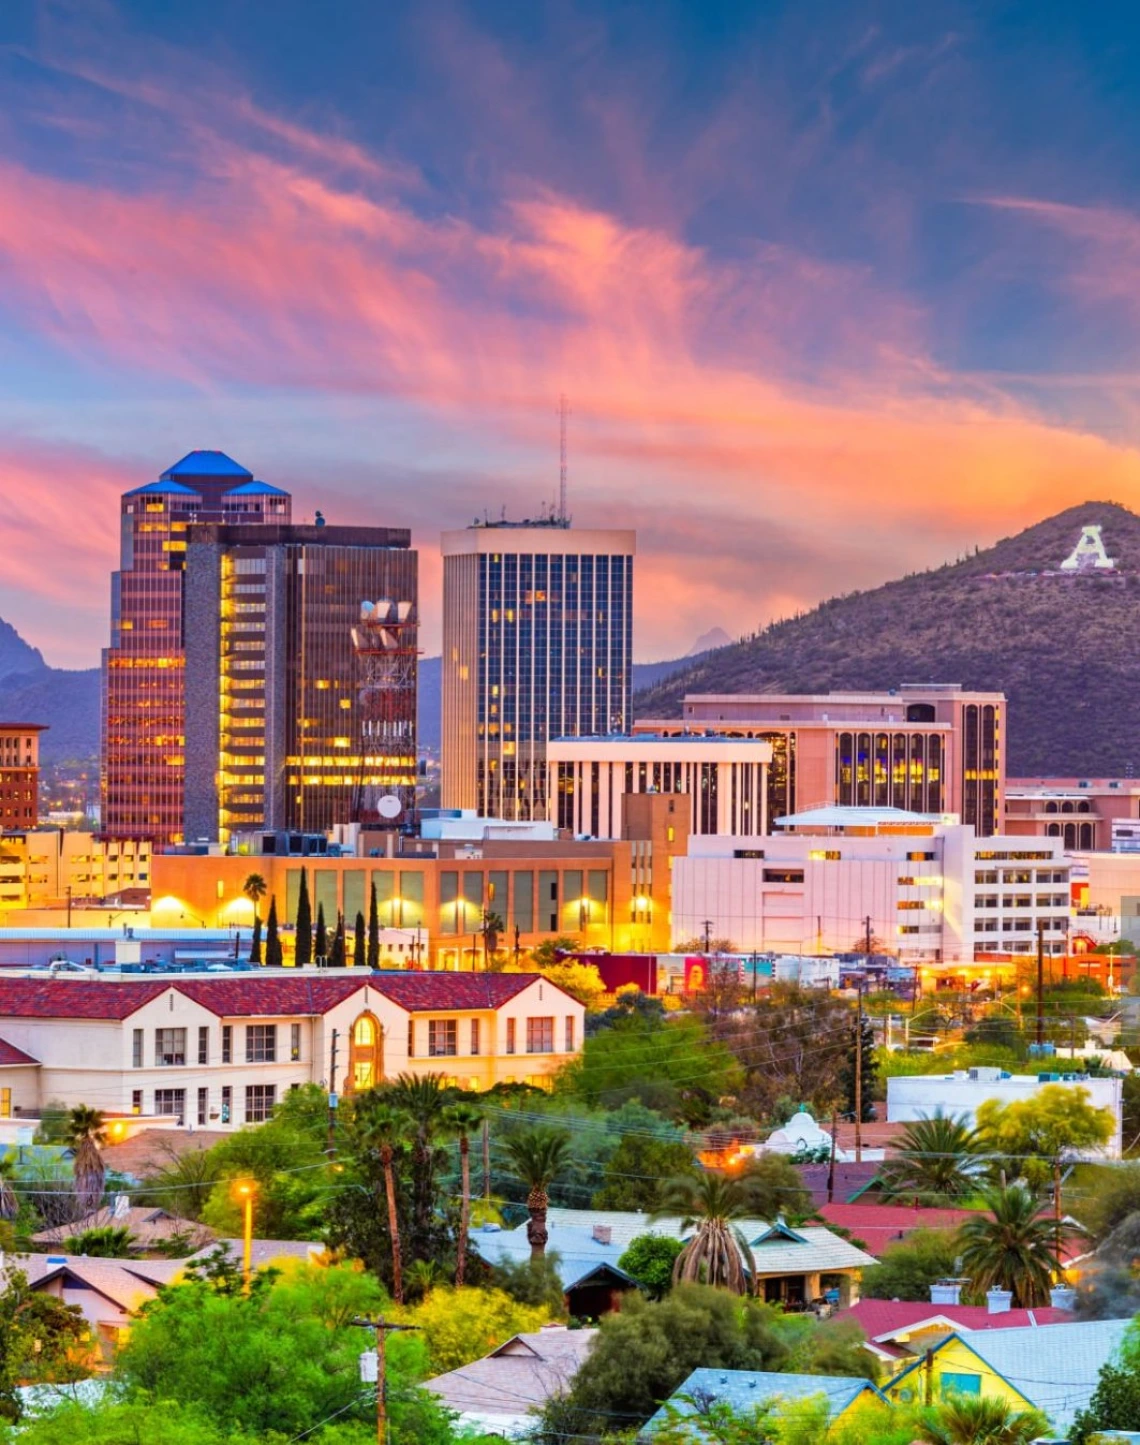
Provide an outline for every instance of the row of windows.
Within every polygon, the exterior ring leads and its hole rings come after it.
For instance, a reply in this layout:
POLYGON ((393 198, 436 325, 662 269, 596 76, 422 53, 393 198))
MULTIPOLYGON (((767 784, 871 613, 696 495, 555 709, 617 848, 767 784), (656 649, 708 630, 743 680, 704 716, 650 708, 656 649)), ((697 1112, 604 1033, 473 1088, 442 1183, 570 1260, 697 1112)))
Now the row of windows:
MULTIPOLYGON (((183 1067, 187 1065, 190 1030, 184 1027, 167 1027, 154 1029, 153 1067, 183 1067)), ((278 1024, 256 1024, 245 1026, 245 1063, 273 1063, 285 1060, 285 1054, 278 1055, 278 1024)), ((210 1064, 210 1027, 203 1025, 196 1029, 195 1062, 199 1067, 210 1064)), ((132 1068, 145 1068, 145 1029, 135 1028, 132 1034, 132 1068)), ((221 1063, 233 1063, 233 1025, 222 1025, 220 1031, 221 1063)), ((289 1024, 289 1062, 299 1062, 301 1058, 301 1024, 289 1024)))
MULTIPOLYGON (((459 1052, 459 1020, 452 1018, 428 1019, 428 1042, 427 1055, 432 1058, 457 1056, 459 1052)), ((555 1036, 556 1019, 552 1016, 525 1019, 525 1052, 529 1054, 552 1053, 556 1051, 555 1036)), ((474 1057, 481 1053, 481 1033, 480 1020, 476 1019, 469 1022, 469 1052, 474 1057)), ((508 1018, 505 1022, 505 1052, 510 1055, 517 1052, 516 1019, 508 1018)), ((575 1019, 568 1016, 564 1021, 564 1052, 573 1052, 575 1047, 575 1019)), ((408 1028, 408 1057, 415 1057, 414 1021, 410 1020, 408 1028)))
MULTIPOLYGON (((219 1107, 212 1116, 210 1108, 210 1091, 205 1087, 199 1087, 195 1092, 195 1114, 197 1126, 205 1126, 214 1120, 225 1125, 237 1122, 248 1124, 262 1123, 269 1119, 277 1102, 277 1087, 271 1084, 246 1085, 243 1092, 244 1114, 240 1121, 233 1118, 233 1086, 223 1086, 220 1091, 219 1107)), ((183 1088, 160 1088, 153 1091, 153 1111, 154 1115, 174 1115, 182 1126, 187 1122, 187 1090, 183 1088)), ((136 1089, 132 1094, 132 1112, 142 1114, 144 1110, 144 1092, 136 1089)))

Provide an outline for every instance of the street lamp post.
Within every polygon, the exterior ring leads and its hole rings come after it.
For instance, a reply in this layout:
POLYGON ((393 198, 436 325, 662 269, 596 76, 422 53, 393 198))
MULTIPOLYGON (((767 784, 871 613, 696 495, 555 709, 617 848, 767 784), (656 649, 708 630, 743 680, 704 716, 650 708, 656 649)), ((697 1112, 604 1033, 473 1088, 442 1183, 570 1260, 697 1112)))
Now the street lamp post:
POLYGON ((257 1189, 256 1181, 242 1180, 235 1185, 235 1193, 243 1208, 243 1278, 242 1293, 246 1298, 251 1294, 252 1273, 253 1204, 257 1189))

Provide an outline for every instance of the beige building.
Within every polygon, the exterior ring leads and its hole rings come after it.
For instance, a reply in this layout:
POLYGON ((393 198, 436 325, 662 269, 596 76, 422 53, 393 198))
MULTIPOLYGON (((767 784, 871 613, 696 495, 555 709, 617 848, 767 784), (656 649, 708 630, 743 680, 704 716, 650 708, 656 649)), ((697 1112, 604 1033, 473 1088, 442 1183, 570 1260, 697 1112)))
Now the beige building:
POLYGON ((1005 833, 1016 836, 1059 837, 1069 851, 1135 851, 1122 840, 1122 834, 1131 842, 1130 820, 1136 827, 1136 835, 1140 837, 1140 780, 1129 778, 1069 778, 1007 779, 1005 795, 1005 833))
POLYGON ((92 833, 44 827, 6 833, 0 839, 0 910, 61 908, 101 902, 132 890, 150 891, 151 845, 145 841, 97 839, 92 833))
POLYGON ((347 1094, 403 1073, 441 1075, 457 1086, 481 1091, 503 1081, 542 1084, 581 1048, 585 1008, 555 985, 537 975, 409 973, 353 975, 306 972, 226 978, 177 977, 128 980, 0 978, 0 1064, 8 1049, 13 1066, 0 1069, 13 1113, 35 1115, 48 1099, 137 1115, 174 1116, 185 1126, 227 1128, 262 1122, 291 1088, 312 1082, 347 1094))

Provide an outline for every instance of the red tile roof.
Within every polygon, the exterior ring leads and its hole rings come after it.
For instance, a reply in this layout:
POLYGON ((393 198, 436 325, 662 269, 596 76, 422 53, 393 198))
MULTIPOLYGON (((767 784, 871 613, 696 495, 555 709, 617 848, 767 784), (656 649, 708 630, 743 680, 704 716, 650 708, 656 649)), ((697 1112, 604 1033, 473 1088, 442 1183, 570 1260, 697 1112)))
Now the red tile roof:
POLYGON ((498 1009, 538 979, 539 975, 396 971, 391 972, 285 976, 180 977, 164 980, 0 979, 0 1017, 123 1020, 170 988, 221 1017, 243 1017, 323 1014, 368 985, 408 1012, 484 1009, 498 1009))
POLYGON ((878 1257, 891 1245, 899 1242, 912 1232, 920 1228, 937 1229, 955 1228, 973 1215, 974 1211, 950 1208, 916 1208, 900 1205, 845 1203, 835 1202, 819 1206, 816 1211, 830 1225, 838 1225, 865 1243, 868 1252, 878 1257))
MULTIPOLYGON (((837 1201, 848 1201, 865 1190, 877 1177, 883 1166, 881 1161, 865 1161, 858 1163, 837 1161, 835 1166, 834 1197, 837 1201)), ((827 1181, 829 1170, 828 1163, 797 1166, 806 1187, 811 1195, 813 1204, 816 1208, 827 1202, 827 1181)))
POLYGON ((0 1067, 31 1065, 39 1066, 40 1061, 3 1039, 0 1039, 0 1067))
POLYGON ((969 1330, 1001 1329, 1071 1323, 1074 1319, 1073 1313, 1048 1306, 1032 1310, 1016 1309, 991 1315, 986 1306, 941 1305, 925 1302, 893 1301, 863 1298, 858 1304, 839 1313, 836 1317, 857 1323, 869 1342, 906 1331, 927 1320, 945 1319, 951 1321, 954 1327, 969 1330))

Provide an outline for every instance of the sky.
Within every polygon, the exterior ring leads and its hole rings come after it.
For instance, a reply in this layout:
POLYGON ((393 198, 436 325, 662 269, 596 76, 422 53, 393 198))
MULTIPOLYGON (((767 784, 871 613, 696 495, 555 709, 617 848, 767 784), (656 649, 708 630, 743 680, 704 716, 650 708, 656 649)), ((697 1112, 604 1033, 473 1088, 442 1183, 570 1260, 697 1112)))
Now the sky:
POLYGON ((485 515, 534 516, 558 491, 558 396, 569 396, 570 509, 577 524, 637 528, 635 655, 643 660, 680 655, 713 626, 738 636, 830 597, 955 557, 1084 499, 1113 499, 1140 511, 1140 14, 1121 3, 804 0, 475 3, 388 0, 2 0, 0 33, 0 613, 57 666, 93 666, 106 639, 120 492, 149 480, 193 447, 219 448, 295 496, 294 517, 409 526, 420 552, 424 649, 439 649, 439 532, 485 515))

